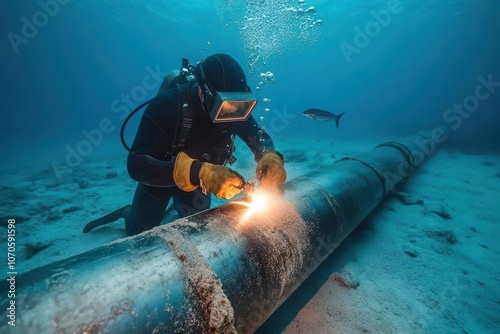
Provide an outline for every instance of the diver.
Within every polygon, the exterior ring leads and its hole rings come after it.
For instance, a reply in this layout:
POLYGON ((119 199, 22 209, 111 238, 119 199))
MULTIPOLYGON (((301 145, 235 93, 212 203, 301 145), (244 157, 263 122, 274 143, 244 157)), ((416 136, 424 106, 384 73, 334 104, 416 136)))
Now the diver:
POLYGON ((180 74, 165 86, 165 79, 157 95, 151 100, 143 114, 135 139, 129 151, 127 166, 129 176, 138 183, 132 203, 86 225, 82 232, 86 233, 96 227, 124 218, 127 235, 131 236, 160 225, 170 200, 181 218, 210 208, 212 193, 219 198, 230 199, 239 193, 245 185, 245 180, 240 174, 224 165, 236 161, 233 155, 235 135, 240 137, 251 150, 257 163, 256 176, 261 187, 278 188, 286 179, 283 156, 275 150, 271 137, 258 126, 251 113, 257 102, 249 88, 242 68, 231 56, 224 54, 214 54, 195 65, 188 66, 184 57, 180 74))

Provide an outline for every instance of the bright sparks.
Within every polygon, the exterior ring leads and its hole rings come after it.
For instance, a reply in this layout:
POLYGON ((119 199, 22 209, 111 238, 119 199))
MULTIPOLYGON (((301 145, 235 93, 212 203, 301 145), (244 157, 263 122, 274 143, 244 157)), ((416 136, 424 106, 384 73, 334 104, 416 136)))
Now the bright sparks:
POLYGON ((237 201, 233 203, 235 203, 243 205, 248 207, 248 209, 243 215, 241 219, 240 224, 246 221, 254 215, 260 213, 265 212, 268 207, 268 203, 270 198, 266 191, 259 189, 254 191, 251 197, 252 201, 250 202, 245 202, 237 201))
POLYGON ((252 196, 252 198, 251 209, 255 211, 264 211, 267 207, 267 199, 265 195, 263 194, 256 194, 252 196))

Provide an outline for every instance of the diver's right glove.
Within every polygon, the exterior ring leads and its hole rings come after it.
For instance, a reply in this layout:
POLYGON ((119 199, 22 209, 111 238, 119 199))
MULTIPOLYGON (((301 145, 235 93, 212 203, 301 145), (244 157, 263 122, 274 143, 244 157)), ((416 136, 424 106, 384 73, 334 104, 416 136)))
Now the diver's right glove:
POLYGON ((192 172, 199 168, 198 176, 200 185, 204 191, 209 191, 219 198, 230 199, 241 191, 245 182, 243 177, 239 174, 231 169, 226 167, 212 164, 206 162, 202 164, 188 156, 185 152, 179 152, 175 161, 173 177, 176 184, 180 189, 187 192, 194 191, 198 186, 197 182, 192 177, 192 172))
POLYGON ((200 169, 199 175, 201 187, 214 194, 219 198, 229 199, 233 197, 241 191, 245 182, 243 177, 232 169, 222 166, 204 162, 200 169))

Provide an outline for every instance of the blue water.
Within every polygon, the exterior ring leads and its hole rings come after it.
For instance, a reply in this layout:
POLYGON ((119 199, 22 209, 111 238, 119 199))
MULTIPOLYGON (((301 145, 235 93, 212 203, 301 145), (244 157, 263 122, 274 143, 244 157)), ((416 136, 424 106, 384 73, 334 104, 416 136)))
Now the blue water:
MULTIPOLYGON (((297 138, 363 141, 373 138, 391 138, 442 125, 450 127, 448 147, 469 153, 498 152, 500 147, 500 0, 417 0, 385 1, 311 0, 301 7, 298 1, 220 1, 62 0, 20 1, 7 0, 0 3, 2 44, 0 54, 2 102, 0 128, 1 171, 17 171, 29 166, 54 171, 54 167, 67 168, 69 156, 77 163, 99 157, 126 158, 127 153, 120 144, 119 131, 124 117, 139 104, 155 96, 163 74, 179 68, 182 56, 194 63, 214 53, 228 53, 239 61, 259 102, 254 115, 272 136, 276 145, 297 138), (346 112, 336 130, 333 122, 315 122, 304 117, 301 112, 310 108, 321 108, 336 114, 346 112), (267 82, 259 74, 269 72, 274 73, 275 83, 267 82), (296 11, 311 6, 316 9, 302 13, 296 11)), ((59 203, 49 186, 37 201, 38 215, 43 216, 59 203)), ((140 117, 136 115, 127 126, 126 139, 131 145, 140 117)), ((24 189, 19 198, 9 200, 28 200, 30 190, 24 189)), ((47 221, 59 221, 63 216, 47 217, 47 221)))
MULTIPOLYGON (((61 1, 61 5, 45 7, 51 15, 44 14, 42 6, 36 2, 2 2, 2 44, 1 51, 2 89, 2 117, 0 133, 3 167, 15 168, 35 162, 48 163, 55 161, 63 163, 68 152, 87 138, 81 132, 99 129, 99 122, 105 118, 111 120, 110 131, 90 149, 89 156, 121 151, 118 135, 124 111, 113 112, 112 103, 142 84, 148 67, 164 73, 179 68, 181 56, 195 62, 217 52, 232 54, 247 71, 254 93, 260 71, 272 71, 277 83, 263 87, 260 97, 273 100, 266 106, 262 101, 256 115, 261 116, 264 106, 273 109, 272 115, 264 115, 270 121, 275 110, 295 115, 277 136, 285 138, 289 134, 331 136, 330 125, 307 122, 300 112, 312 106, 336 113, 346 112, 338 137, 359 138, 382 134, 406 134, 442 123, 455 126, 448 142, 472 150, 497 149, 500 138, 498 108, 500 101, 499 87, 476 106, 471 99, 471 116, 456 116, 447 122, 442 118, 448 108, 474 94, 480 76, 500 82, 500 44, 500 3, 494 0, 470 1, 398 1, 390 17, 382 17, 378 28, 373 14, 387 10, 388 1, 311 1, 304 8, 315 6, 316 14, 297 15, 283 9, 298 8, 298 1, 276 1, 255 2, 229 1, 205 1, 192 5, 184 5, 182 1, 119 1, 61 1), (371 37, 355 40, 359 30, 366 32, 367 26, 371 37), (310 27, 309 19, 321 20, 323 24, 310 27), (346 44, 358 50, 345 52, 346 44), (251 75, 249 65, 255 66, 251 75)), ((150 89, 144 97, 139 90, 129 106, 119 103, 128 112, 132 106, 155 95, 156 89, 150 89)), ((132 140, 137 121, 132 121, 127 139, 132 140)))

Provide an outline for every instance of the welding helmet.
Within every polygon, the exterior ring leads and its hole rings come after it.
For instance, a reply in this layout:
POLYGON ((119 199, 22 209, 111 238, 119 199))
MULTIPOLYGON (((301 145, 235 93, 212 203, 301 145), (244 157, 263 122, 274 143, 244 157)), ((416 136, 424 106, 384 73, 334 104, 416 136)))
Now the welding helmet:
POLYGON ((206 58, 203 62, 198 63, 194 71, 194 74, 202 91, 203 97, 203 108, 207 112, 214 123, 240 121, 244 121, 249 117, 257 102, 247 85, 245 76, 241 67, 231 56, 223 54, 216 54, 206 58))

